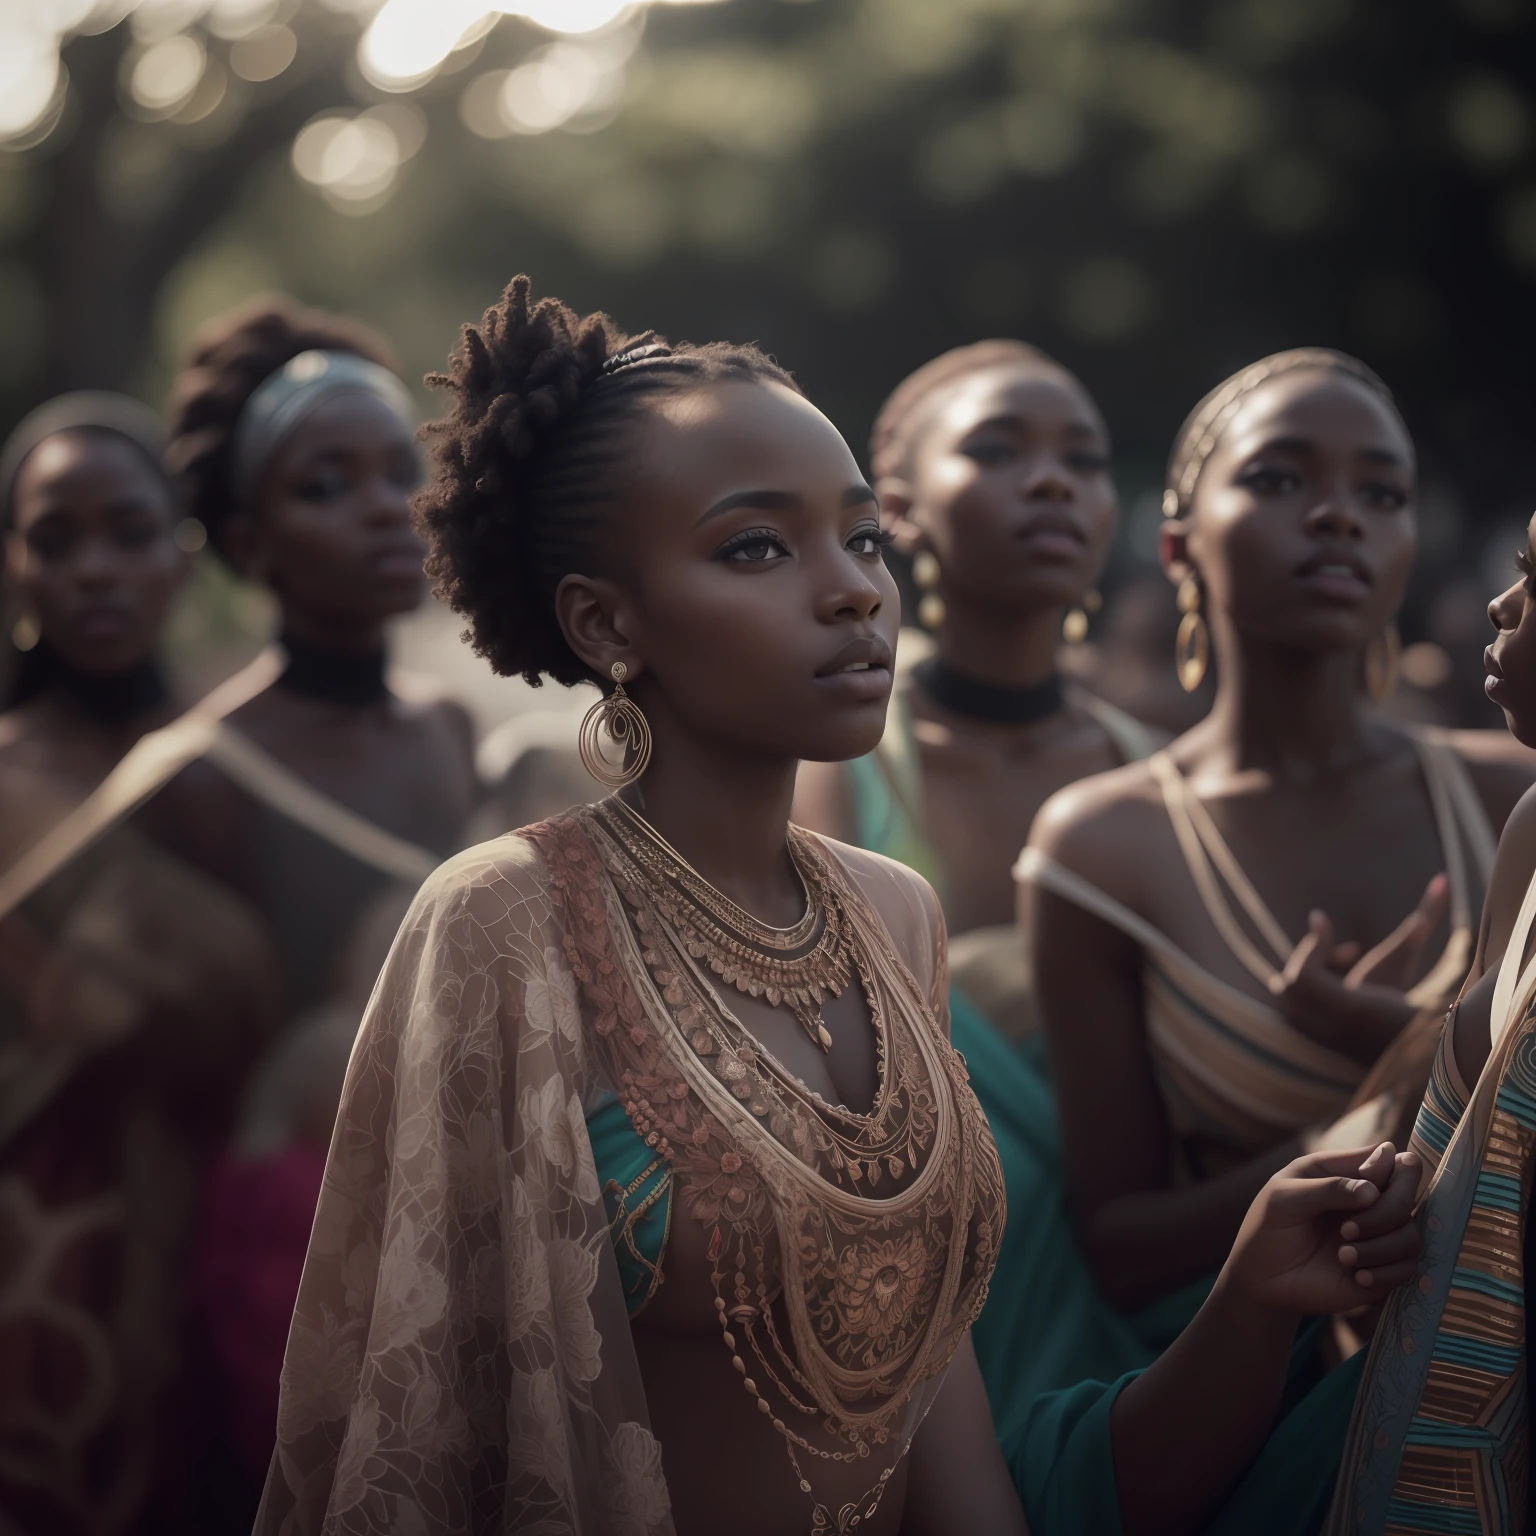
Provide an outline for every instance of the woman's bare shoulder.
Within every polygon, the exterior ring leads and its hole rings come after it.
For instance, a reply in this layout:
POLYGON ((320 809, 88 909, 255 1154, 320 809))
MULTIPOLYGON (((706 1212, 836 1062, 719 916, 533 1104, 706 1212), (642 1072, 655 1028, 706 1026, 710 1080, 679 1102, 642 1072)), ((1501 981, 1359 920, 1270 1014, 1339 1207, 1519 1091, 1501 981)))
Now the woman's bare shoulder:
POLYGON ((1506 731, 1490 730, 1459 730, 1446 733, 1445 740, 1463 761, 1496 832, 1505 825, 1520 800, 1536 781, 1536 752, 1515 741, 1506 731))
POLYGON ((1168 823, 1161 790, 1147 761, 1139 761, 1077 781, 1056 792, 1044 803, 1032 826, 1028 847, 1074 871, 1100 888, 1118 893, 1128 872, 1143 863, 1168 835, 1168 823))
POLYGON ((1536 785, 1527 788, 1508 816, 1497 849, 1486 898, 1486 925, 1494 944, 1489 953, 1502 952, 1503 942, 1512 930, 1520 907, 1536 870, 1536 785))

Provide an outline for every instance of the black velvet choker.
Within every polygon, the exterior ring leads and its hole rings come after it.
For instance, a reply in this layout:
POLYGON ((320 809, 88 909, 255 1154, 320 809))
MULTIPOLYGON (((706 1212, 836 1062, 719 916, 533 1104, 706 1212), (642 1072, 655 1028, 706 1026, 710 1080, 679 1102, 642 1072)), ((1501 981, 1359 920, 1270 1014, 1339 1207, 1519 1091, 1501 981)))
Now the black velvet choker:
POLYGON ((382 650, 360 654, 321 649, 286 634, 281 641, 288 655, 288 664, 279 681, 280 685, 302 695, 332 703, 362 705, 381 702, 390 695, 385 679, 386 653, 382 650))
POLYGON ((168 694, 158 663, 151 659, 129 672, 105 675, 80 672, 50 656, 46 683, 68 694, 91 718, 107 724, 118 724, 152 711, 166 700, 168 694))
POLYGON ((1015 688, 987 683, 954 671, 936 655, 915 665, 911 673, 925 693, 936 703, 954 713, 990 723, 1025 724, 1041 720, 1060 712, 1064 708, 1065 700, 1060 677, 1054 674, 1043 683, 1031 687, 1015 688))

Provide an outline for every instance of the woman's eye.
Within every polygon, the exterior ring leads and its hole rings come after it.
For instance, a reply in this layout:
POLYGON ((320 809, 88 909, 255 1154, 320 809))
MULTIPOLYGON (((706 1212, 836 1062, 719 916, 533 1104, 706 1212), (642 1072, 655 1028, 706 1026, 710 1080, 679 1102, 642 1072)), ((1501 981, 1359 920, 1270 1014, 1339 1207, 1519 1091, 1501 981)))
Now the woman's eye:
POLYGON ((1361 496, 1367 505, 1384 510, 1397 510, 1406 505, 1408 498, 1406 491, 1398 486, 1382 483, 1376 483, 1362 487, 1361 496))
POLYGON ((1276 467, 1258 467, 1248 472, 1240 481, 1244 486, 1260 494, 1283 494, 1300 489, 1301 479, 1294 471, 1276 467))
POLYGON ((1109 460, 1105 455, 1084 451, 1070 453, 1066 459, 1067 466, 1077 473, 1084 474, 1102 473, 1109 468, 1109 460))
POLYGON ((73 537, 70 532, 64 529, 36 529, 27 539, 28 548, 38 557, 45 560, 56 560, 65 557, 73 545, 73 537))
POLYGON ((725 552, 725 558, 736 563, 750 563, 765 564, 774 561, 776 557, 789 553, 777 536, 765 533, 748 534, 730 545, 725 552))
POLYGON ((876 527, 866 527, 855 531, 850 537, 847 547, 854 554, 875 556, 882 555, 884 550, 892 541, 892 535, 876 527))
POLYGON ((966 444, 961 451, 964 455, 981 464, 994 464, 1006 462, 1017 456, 1012 445, 996 440, 983 440, 966 444))
POLYGON ((295 486, 295 494, 299 499, 311 501, 324 501, 336 499, 345 494, 348 488, 347 478, 339 474, 308 476, 295 486))
POLYGON ((161 527, 155 522, 146 519, 120 525, 116 531, 116 542, 125 549, 142 549, 155 542, 161 532, 161 527))

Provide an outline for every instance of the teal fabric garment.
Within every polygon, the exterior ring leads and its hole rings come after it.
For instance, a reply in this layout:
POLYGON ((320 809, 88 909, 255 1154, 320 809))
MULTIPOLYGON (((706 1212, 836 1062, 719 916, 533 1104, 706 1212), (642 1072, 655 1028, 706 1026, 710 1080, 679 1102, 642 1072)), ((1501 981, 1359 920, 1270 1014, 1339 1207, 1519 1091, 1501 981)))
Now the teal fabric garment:
MULTIPOLYGON (((1132 1372, 1107 1385, 1090 1381, 1037 1399, 1023 1419, 1016 1438, 1002 1445, 1026 1510, 1032 1536, 1122 1536, 1110 1433, 1110 1413, 1117 1395, 1140 1373, 1132 1372)), ((1367 1354, 1363 1351, 1323 1379, 1281 1420, 1231 1496, 1204 1529, 1202 1536, 1315 1536, 1324 1523, 1337 1477, 1346 1433, 1367 1354)), ((1190 1447, 1191 1461, 1198 1457, 1198 1447, 1190 1447)), ((1299 1341, 1292 1368, 1302 1352, 1299 1341)))
POLYGON ((585 1118, 629 1314, 637 1315, 661 1281, 661 1266, 669 1230, 671 1203, 671 1174, 667 1163, 634 1129, 620 1101, 613 1094, 604 1094, 585 1118))
POLYGON ((1101 1295, 1075 1240, 1067 1207, 1054 1101, 1040 1043, 1022 1049, 1006 1041, 958 989, 950 990, 951 1039, 966 1061, 972 1085, 992 1128, 1005 1178, 1007 1222, 987 1302, 971 1333, 1001 1443, 1017 1438, 1037 1396, 1084 1381, 1112 1381, 1149 1363, 1189 1322, 1209 1289, 1208 1279, 1189 1286, 1133 1316, 1116 1311, 1101 1295))

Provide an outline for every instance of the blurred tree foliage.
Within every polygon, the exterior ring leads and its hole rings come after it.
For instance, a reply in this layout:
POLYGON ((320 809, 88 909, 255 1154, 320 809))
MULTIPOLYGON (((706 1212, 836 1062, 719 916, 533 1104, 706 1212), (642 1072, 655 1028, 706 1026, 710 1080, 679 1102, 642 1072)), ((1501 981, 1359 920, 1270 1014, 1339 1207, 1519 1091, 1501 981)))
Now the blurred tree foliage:
POLYGON ((1170 435, 1196 397, 1236 366, 1282 346, 1317 341, 1359 352, 1390 379, 1419 440, 1428 471, 1426 545, 1446 560, 1465 521, 1501 524, 1536 501, 1532 360, 1536 249, 1532 7, 1528 0, 746 0, 652 9, 613 109, 539 134, 486 127, 487 91, 551 41, 527 23, 505 19, 403 99, 368 86, 355 63, 357 19, 293 0, 284 16, 300 45, 293 63, 260 83, 236 78, 233 44, 202 38, 223 82, 219 103, 144 122, 125 110, 119 85, 132 42, 126 25, 66 45, 72 97, 58 129, 36 147, 0 156, 0 387, 7 416, 56 387, 107 382, 158 394, 195 324, 253 290, 275 286, 358 313, 384 328, 414 371, 438 365, 456 333, 518 269, 574 303, 677 336, 757 339, 785 361, 858 447, 884 392, 927 355, 982 334, 1025 335, 1082 372, 1115 429, 1128 499, 1156 484, 1170 435), (380 196, 348 205, 299 180, 289 162, 293 135, 318 112, 393 100, 418 115, 426 137, 380 196))

